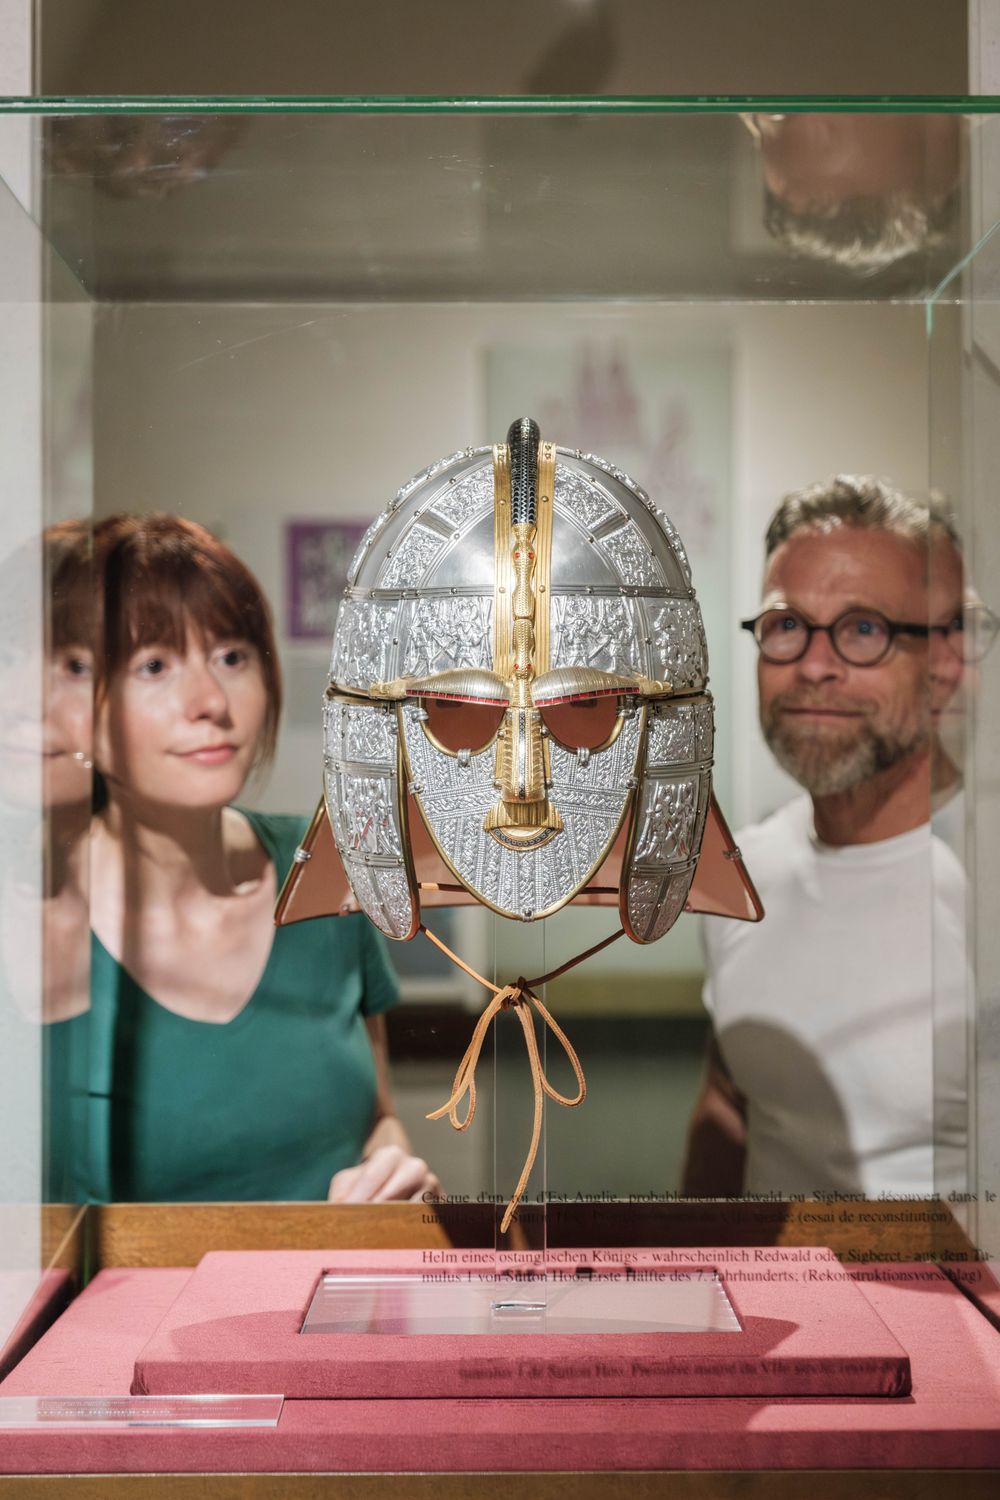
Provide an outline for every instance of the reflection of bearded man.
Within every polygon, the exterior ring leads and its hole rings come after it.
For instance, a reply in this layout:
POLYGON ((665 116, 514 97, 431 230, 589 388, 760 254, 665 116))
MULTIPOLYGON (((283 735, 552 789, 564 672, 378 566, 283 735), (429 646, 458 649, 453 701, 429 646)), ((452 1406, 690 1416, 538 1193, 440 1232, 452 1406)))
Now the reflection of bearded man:
POLYGON ((761 726, 768 745, 781 767, 815 797, 843 793, 901 762, 926 742, 929 731, 929 706, 922 694, 905 723, 888 723, 876 700, 853 699, 849 702, 814 700, 795 692, 779 695, 761 708, 761 726), (815 702, 827 709, 843 708, 845 716, 842 726, 825 726, 823 733, 817 734, 814 725, 789 715, 789 710, 813 707, 815 702))

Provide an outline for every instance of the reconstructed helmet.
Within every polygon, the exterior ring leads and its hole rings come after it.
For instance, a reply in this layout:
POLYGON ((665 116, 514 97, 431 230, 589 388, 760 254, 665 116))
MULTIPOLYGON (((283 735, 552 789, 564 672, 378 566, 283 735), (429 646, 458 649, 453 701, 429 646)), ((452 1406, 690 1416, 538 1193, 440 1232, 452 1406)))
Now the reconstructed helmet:
POLYGON ((546 917, 573 900, 618 902, 623 929, 638 944, 663 937, 685 905, 700 851, 710 799, 714 723, 704 631, 683 546, 667 517, 626 474, 601 458, 541 441, 536 423, 524 418, 512 425, 505 444, 455 453, 409 480, 368 530, 353 561, 335 635, 324 722, 325 798, 337 847, 358 905, 386 936, 404 941, 418 932, 421 906, 474 898, 504 916, 530 921, 546 917))

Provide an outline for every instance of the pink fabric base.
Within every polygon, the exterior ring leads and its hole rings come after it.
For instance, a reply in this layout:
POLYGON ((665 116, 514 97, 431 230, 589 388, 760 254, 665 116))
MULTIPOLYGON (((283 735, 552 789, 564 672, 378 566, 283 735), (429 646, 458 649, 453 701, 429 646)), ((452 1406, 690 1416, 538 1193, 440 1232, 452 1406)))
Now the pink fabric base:
POLYGON ((945 1262, 943 1268, 951 1278, 993 1324, 1000 1330, 1000 1284, 994 1271, 982 1262, 945 1262))
POLYGON ((18 1364, 25 1354, 61 1313, 72 1297, 73 1287, 69 1272, 55 1268, 43 1272, 21 1316, 0 1350, 0 1379, 18 1364))
MULTIPOLYGON (((740 1322, 741 1332, 519 1335, 301 1334, 302 1321, 323 1272, 479 1276, 494 1271, 481 1252, 452 1251, 446 1264, 419 1251, 357 1253, 328 1251, 220 1252, 206 1254, 137 1361, 134 1391, 160 1395, 205 1392, 282 1392, 289 1397, 538 1397, 906 1395, 911 1382, 907 1354, 828 1250, 734 1250, 556 1251, 561 1268, 624 1276, 624 1265, 646 1274, 710 1266, 719 1269, 740 1322)), ((531 1293, 533 1283, 492 1282, 500 1294, 531 1293)))
MULTIPOLYGON (((985 1468, 1000 1466, 1000 1335, 942 1273, 928 1265, 857 1268, 851 1275, 872 1307, 910 1353, 914 1393, 905 1399, 674 1399, 288 1400, 276 1430, 6 1431, 0 1442, 0 1471, 8 1473, 182 1472, 612 1470, 616 1469, 985 1468)), ((0 1387, 0 1394, 127 1394, 134 1361, 191 1275, 183 1270, 102 1271, 0 1387)))

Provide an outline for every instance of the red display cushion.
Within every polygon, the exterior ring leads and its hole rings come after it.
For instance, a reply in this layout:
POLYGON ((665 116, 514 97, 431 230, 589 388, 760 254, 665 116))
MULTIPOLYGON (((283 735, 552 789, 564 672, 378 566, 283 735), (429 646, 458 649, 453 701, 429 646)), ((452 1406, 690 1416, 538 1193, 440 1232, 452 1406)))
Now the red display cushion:
MULTIPOLYGON (((857 1266, 849 1274, 911 1354, 914 1392, 907 1399, 727 1400, 536 1399, 287 1401, 277 1429, 6 1430, 0 1441, 0 1473, 296 1472, 602 1470, 953 1469, 983 1469, 1000 1465, 1000 1335, 952 1282, 931 1264, 857 1266)), ((0 1395, 127 1394, 135 1358, 192 1272, 186 1269, 123 1268, 102 1271, 0 1386, 0 1395)))
POLYGON ((995 1272, 990 1266, 978 1261, 943 1262, 942 1268, 949 1276, 974 1303, 995 1328, 1000 1329, 1000 1283, 995 1272))
POLYGON ((906 1396, 911 1385, 909 1356, 828 1249, 702 1249, 682 1250, 555 1251, 564 1264, 661 1272, 673 1266, 718 1269, 740 1322, 740 1333, 490 1334, 300 1333, 307 1309, 322 1274, 489 1274, 482 1251, 427 1252, 331 1252, 313 1251, 215 1252, 205 1256, 136 1360, 133 1392, 153 1394, 283 1392, 287 1397, 330 1398, 661 1396, 906 1396))
POLYGON ((0 1380, 12 1369, 65 1308, 73 1294, 72 1281, 68 1271, 58 1268, 51 1268, 41 1273, 34 1290, 27 1302, 20 1317, 0 1350, 0 1380))
MULTIPOLYGON (((171 1268, 110 1268, 101 1271, 0 1384, 0 1396, 44 1395, 65 1396, 118 1396, 128 1394, 137 1353, 192 1275, 191 1267, 171 1268)), ((9 1435, 2 1435, 0 1447, 9 1435)))

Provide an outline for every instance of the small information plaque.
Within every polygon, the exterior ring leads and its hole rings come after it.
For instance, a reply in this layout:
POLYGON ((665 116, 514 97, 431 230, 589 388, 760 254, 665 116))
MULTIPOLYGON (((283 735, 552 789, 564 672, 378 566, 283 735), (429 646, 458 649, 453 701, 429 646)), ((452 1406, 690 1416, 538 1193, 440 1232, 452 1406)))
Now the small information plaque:
POLYGON ((71 1427, 78 1426, 112 1428, 144 1427, 215 1428, 276 1427, 281 1413, 284 1396, 264 1394, 231 1395, 198 1394, 163 1396, 22 1396, 0 1397, 0 1428, 71 1427))

